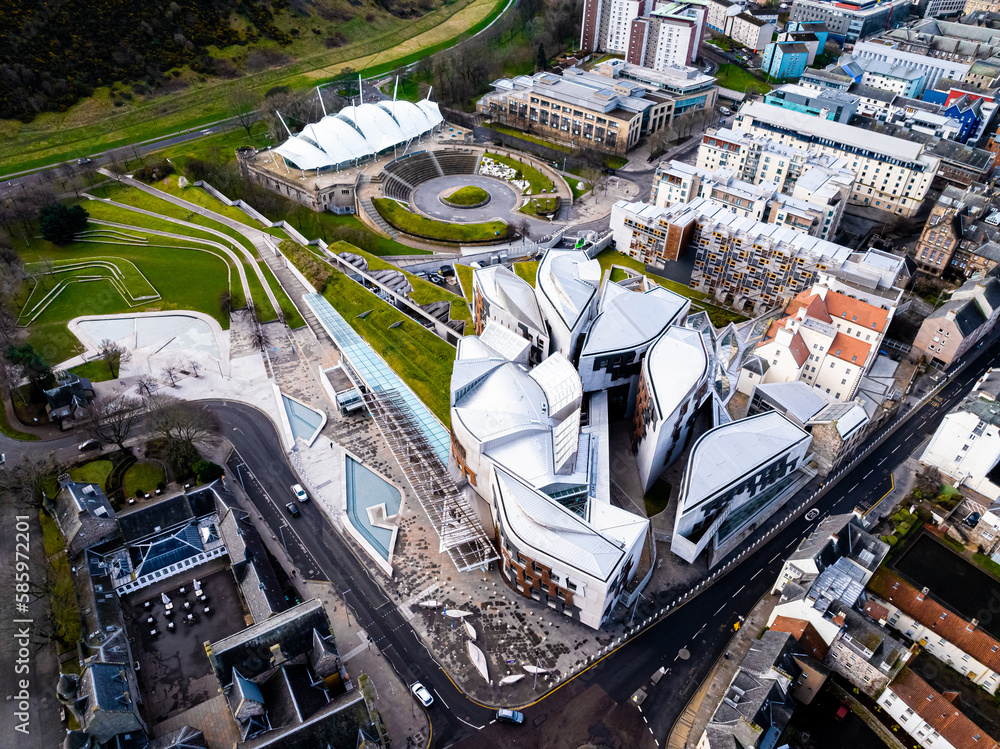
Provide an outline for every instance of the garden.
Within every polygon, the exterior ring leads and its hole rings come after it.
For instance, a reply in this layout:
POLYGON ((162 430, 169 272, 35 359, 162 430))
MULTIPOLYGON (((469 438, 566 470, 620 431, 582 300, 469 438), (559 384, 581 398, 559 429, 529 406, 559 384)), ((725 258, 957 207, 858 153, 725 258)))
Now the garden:
POLYGON ((467 185, 456 190, 441 199, 448 205, 459 207, 478 207, 488 202, 490 198, 489 194, 484 189, 475 186, 467 185))

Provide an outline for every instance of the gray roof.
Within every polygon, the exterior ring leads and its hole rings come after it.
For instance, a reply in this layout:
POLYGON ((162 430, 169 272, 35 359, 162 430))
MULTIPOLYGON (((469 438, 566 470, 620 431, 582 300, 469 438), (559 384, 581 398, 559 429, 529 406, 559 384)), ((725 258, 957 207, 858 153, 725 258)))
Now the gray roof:
POLYGON ((173 527, 210 514, 215 511, 214 484, 185 494, 180 494, 160 500, 156 502, 120 515, 117 520, 119 529, 126 544, 131 544, 146 537, 165 532, 173 527))
POLYGON ((981 326, 986 323, 986 319, 979 307, 973 300, 952 300, 945 303, 925 319, 930 320, 942 319, 947 317, 948 312, 955 311, 954 323, 964 338, 971 335, 981 326))
POLYGON ((794 668, 791 658, 793 651, 798 652, 797 644, 793 636, 789 633, 769 630, 763 633, 760 639, 754 641, 741 664, 741 668, 758 677, 763 677, 772 667, 790 674, 789 669, 794 668))
POLYGON ((974 254, 980 256, 997 263, 1000 263, 1000 243, 999 243, 990 240, 971 252, 974 254))
POLYGON ((132 707, 126 670, 127 666, 123 664, 109 663, 92 663, 89 667, 89 679, 84 681, 90 688, 89 693, 94 699, 97 707, 105 711, 120 712, 131 711, 132 707))
POLYGON ((149 743, 147 749, 207 749, 207 743, 201 731, 190 726, 184 726, 156 739, 149 743))

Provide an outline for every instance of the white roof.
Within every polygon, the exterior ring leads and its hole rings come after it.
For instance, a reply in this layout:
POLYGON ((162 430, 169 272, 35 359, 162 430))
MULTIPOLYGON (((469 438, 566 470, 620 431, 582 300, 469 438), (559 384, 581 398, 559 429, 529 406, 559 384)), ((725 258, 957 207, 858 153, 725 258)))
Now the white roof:
POLYGON ((568 328, 573 329, 576 323, 584 313, 597 291, 601 276, 600 262, 591 259, 581 250, 563 250, 549 249, 543 257, 538 268, 537 282, 539 287, 553 305, 568 328))
POLYGON ((697 386, 704 376, 709 366, 709 357, 703 336, 699 331, 672 325, 649 349, 644 366, 647 379, 652 386, 653 394, 661 414, 671 414, 697 386))
MULTIPOLYGON (((525 484, 515 476, 501 468, 495 467, 496 482, 500 491, 495 498, 498 511, 503 517, 505 527, 526 545, 600 580, 607 580, 617 568, 626 553, 621 543, 606 537, 581 518, 542 493, 525 484)), ((629 516, 644 523, 645 519, 629 516)))
POLYGON ((549 415, 554 417, 565 408, 575 402, 578 406, 582 398, 582 381, 573 364, 560 352, 556 352, 543 361, 529 373, 530 377, 537 382, 545 394, 549 415))
POLYGON ((517 319, 540 332, 544 332, 546 328, 534 291, 530 284, 502 265, 497 265, 473 270, 473 283, 492 304, 498 305, 517 319))
POLYGON ((357 129, 377 153, 406 141, 407 137, 403 133, 398 124, 388 113, 376 105, 369 103, 347 106, 339 112, 336 117, 343 120, 357 129))
POLYGON ((299 133, 298 137, 307 139, 313 142, 326 153, 337 164, 344 163, 375 154, 374 150, 357 130, 342 120, 332 116, 327 116, 317 123, 308 125, 299 133))
POLYGON ((511 361, 519 361, 525 354, 525 350, 530 346, 530 342, 515 332, 491 320, 486 325, 479 336, 483 344, 487 346, 505 359, 511 361))
POLYGON ((802 424, 807 422, 829 404, 836 401, 820 391, 801 381, 781 382, 760 384, 755 387, 757 391, 765 394, 777 403, 789 414, 802 424))
POLYGON ((375 104, 395 120, 406 139, 415 138, 431 129, 432 125, 428 122, 426 114, 414 103, 402 100, 394 101, 381 101, 375 104))
POLYGON ((336 164, 326 152, 311 143, 306 139, 293 136, 273 150, 293 163, 298 168, 304 170, 318 169, 336 164))
POLYGON ((695 443, 685 473, 680 512, 686 512, 704 500, 712 496, 790 447, 800 442, 810 440, 810 435, 778 411, 770 411, 716 427, 704 433, 695 443))
POLYGON ((438 103, 425 99, 417 102, 416 106, 422 110, 426 117, 431 127, 435 127, 444 121, 440 111, 438 103))
POLYGON ((681 318, 690 307, 690 302, 680 295, 658 286, 644 293, 628 290, 615 283, 606 283, 601 302, 601 310, 588 331, 581 355, 594 355, 606 352, 635 349, 644 346, 681 318))

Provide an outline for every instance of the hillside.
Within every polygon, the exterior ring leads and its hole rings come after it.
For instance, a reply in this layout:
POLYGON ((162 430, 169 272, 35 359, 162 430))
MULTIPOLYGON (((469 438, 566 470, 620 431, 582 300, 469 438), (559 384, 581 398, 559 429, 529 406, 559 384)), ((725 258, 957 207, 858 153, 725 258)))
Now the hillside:
POLYGON ((109 90, 115 107, 124 107, 134 99, 172 93, 206 80, 232 78, 286 65, 304 56, 347 45, 388 29, 406 19, 417 18, 444 4, 443 0, 203 0, 173 0, 161 3, 136 0, 23 0, 17 3, 0 3, 0 119, 30 121, 45 112, 64 112, 99 89, 109 90))

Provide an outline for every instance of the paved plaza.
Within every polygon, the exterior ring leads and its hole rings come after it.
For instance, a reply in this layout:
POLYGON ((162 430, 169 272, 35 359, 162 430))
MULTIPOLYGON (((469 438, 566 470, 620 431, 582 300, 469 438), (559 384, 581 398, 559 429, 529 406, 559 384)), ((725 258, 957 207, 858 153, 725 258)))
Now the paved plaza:
POLYGON ((499 179, 480 175, 450 175, 429 180, 417 186, 413 192, 413 204, 418 211, 434 218, 457 223, 470 223, 491 221, 499 217, 511 221, 516 220, 515 214, 523 218, 525 214, 518 213, 519 201, 516 191, 499 179), (447 205, 440 199, 465 186, 473 186, 485 190, 491 198, 484 206, 464 208, 447 205))

